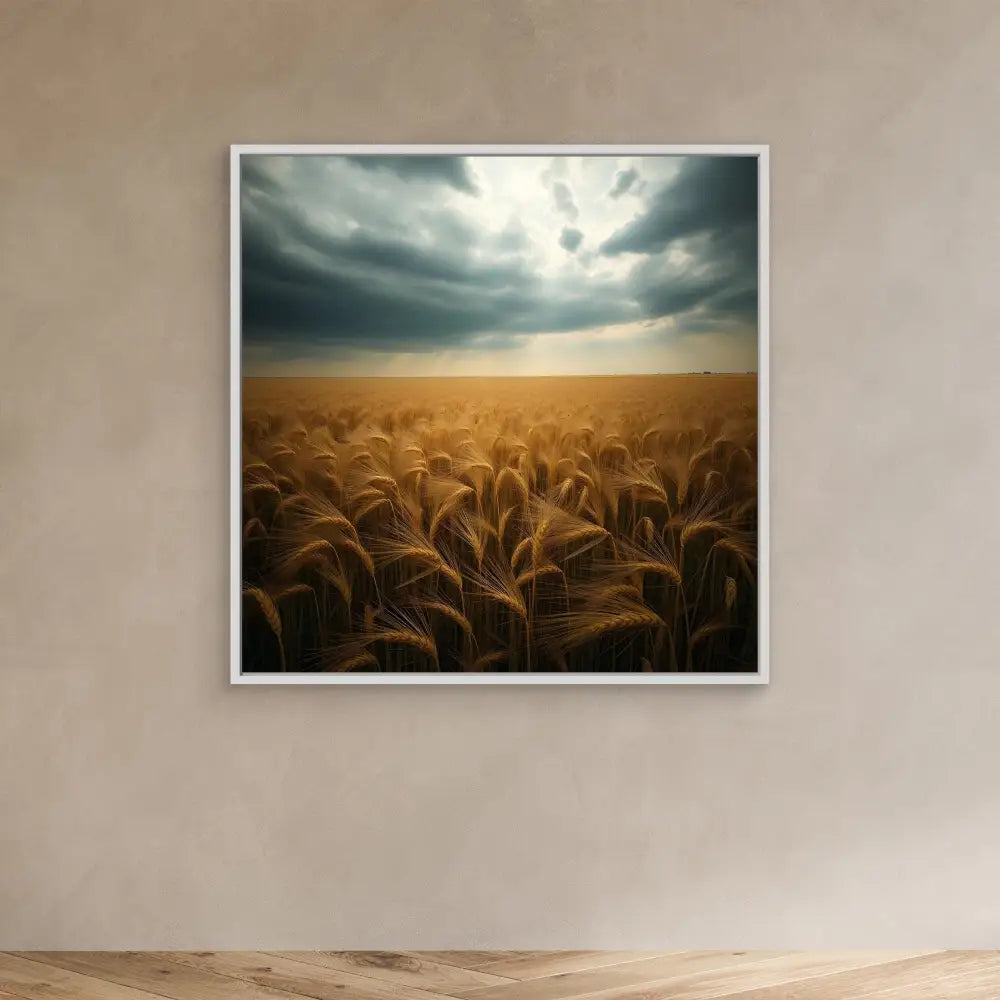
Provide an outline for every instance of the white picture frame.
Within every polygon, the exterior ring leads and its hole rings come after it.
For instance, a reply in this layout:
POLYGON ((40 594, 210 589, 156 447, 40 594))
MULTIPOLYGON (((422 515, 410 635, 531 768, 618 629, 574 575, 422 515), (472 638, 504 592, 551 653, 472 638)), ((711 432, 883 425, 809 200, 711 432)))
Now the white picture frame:
POLYGON ((753 144, 664 145, 660 144, 545 144, 518 145, 490 144, 235 144, 230 147, 230 661, 230 682, 234 685, 510 685, 766 685, 770 682, 769 589, 769 145, 753 144), (758 670, 754 673, 367 673, 246 673, 242 672, 241 471, 242 345, 241 302, 241 238, 240 193, 242 156, 259 155, 345 155, 598 156, 755 156, 758 160, 758 510, 757 541, 758 607, 758 670))

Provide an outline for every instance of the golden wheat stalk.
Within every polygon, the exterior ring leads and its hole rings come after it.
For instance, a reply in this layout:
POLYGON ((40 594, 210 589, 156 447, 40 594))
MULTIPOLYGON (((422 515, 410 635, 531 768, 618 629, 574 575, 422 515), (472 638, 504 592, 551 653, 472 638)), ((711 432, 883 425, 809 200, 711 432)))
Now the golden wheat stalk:
POLYGON ((473 594, 496 601, 513 611, 522 619, 527 620, 528 612, 522 593, 515 577, 505 562, 486 559, 481 570, 471 571, 467 574, 469 580, 477 589, 473 594))
POLYGON ((398 644, 410 646, 424 653, 437 664, 437 649, 433 639, 419 632, 405 629, 382 628, 374 635, 364 640, 368 642, 383 642, 391 644, 398 644))
POLYGON ((486 520, 477 514, 473 514, 467 511, 460 511, 453 524, 453 530, 458 538, 468 545, 476 561, 477 565, 481 565, 486 553, 490 538, 499 538, 496 529, 486 520))
POLYGON ((517 506, 506 507, 499 519, 498 526, 498 536, 501 541, 505 538, 507 528, 511 519, 518 510, 517 506))
POLYGON ((468 618, 461 611, 445 601, 431 600, 421 600, 419 603, 422 608, 441 615, 449 619, 471 638, 475 634, 472 625, 468 618))
POLYGON ((383 474, 376 474, 367 477, 365 484, 367 487, 390 492, 394 494, 398 493, 399 489, 396 481, 392 476, 383 474))
POLYGON ((306 594, 314 596, 315 592, 312 586, 306 583, 294 583, 278 589, 272 594, 273 599, 276 604, 289 597, 306 594))
POLYGON ((513 569, 517 568, 523 557, 531 551, 534 539, 529 535, 521 540, 515 548, 511 556, 510 564, 513 569))
POLYGON ((332 586, 343 601, 346 608, 350 609, 352 601, 353 591, 350 581, 343 572, 341 567, 327 563, 319 566, 316 570, 321 579, 332 586))
POLYGON ((289 495, 282 497, 276 509, 277 513, 286 514, 291 514, 302 516, 308 513, 310 509, 310 497, 304 493, 293 493, 289 495))
POLYGON ((375 574, 375 567, 371 556, 367 550, 357 541, 352 538, 338 538, 333 543, 335 548, 344 550, 353 553, 364 567, 370 576, 374 578, 375 574))
POLYGON ((282 626, 281 618, 277 607, 270 595, 260 587, 252 586, 243 589, 243 596, 251 599, 259 609, 272 632, 276 640, 279 654, 280 670, 286 672, 286 663, 283 643, 282 626))
POLYGON ((375 441, 385 446, 386 449, 391 449, 393 443, 391 438, 383 432, 379 431, 370 431, 367 436, 367 441, 370 442, 375 441))
POLYGON ((603 443, 598 451, 598 457, 601 462, 606 458, 611 457, 616 457, 621 458, 623 462, 627 462, 631 457, 629 450, 625 444, 620 441, 614 440, 603 443))
POLYGON ((756 554, 753 546, 750 541, 734 532, 730 532, 714 542, 712 548, 730 552, 749 565, 754 563, 756 559, 756 554))
POLYGON ((699 643, 710 636, 719 632, 727 630, 733 627, 730 623, 723 621, 712 621, 704 624, 691 632, 688 642, 689 646, 689 653, 699 643))
POLYGON ((661 433, 661 429, 657 427, 651 427, 641 435, 639 443, 639 452, 643 454, 645 453, 647 442, 659 437, 661 433))
POLYGON ((359 506, 355 511, 354 517, 356 522, 359 522, 368 515, 377 511, 391 508, 391 502, 388 497, 382 496, 370 500, 366 503, 359 506))
POLYGON ((492 464, 486 460, 485 456, 474 454, 467 457, 460 457, 455 464, 458 475, 463 476, 470 476, 474 473, 484 473, 488 479, 494 477, 494 470, 492 464))
POLYGON ((574 592, 574 598, 583 604, 600 607, 620 599, 624 599, 633 602, 641 602, 642 596, 640 588, 630 583, 608 583, 604 581, 598 581, 594 583, 578 584, 574 592))
POLYGON ((403 518, 398 518, 386 527, 386 533, 371 543, 371 551, 376 568, 381 569, 401 561, 411 561, 423 564, 426 570, 406 582, 413 582, 430 573, 439 572, 461 590, 463 583, 462 577, 457 569, 450 565, 438 549, 416 524, 403 518))
POLYGON ((473 488, 456 480, 435 480, 430 481, 430 489, 435 495, 436 509, 432 518, 429 530, 429 537, 433 541, 436 537, 441 525, 445 518, 452 514, 461 502, 474 493, 473 488))
POLYGON ((268 464, 263 462, 253 462, 244 465, 242 470, 244 481, 248 479, 260 481, 272 481, 274 473, 268 464))
POLYGON ((252 498, 260 496, 270 496, 280 501, 282 495, 280 490, 273 482, 255 482, 244 487, 243 492, 244 499, 252 498))
POLYGON ((259 518, 254 517, 247 520, 242 531, 242 541, 244 545, 249 541, 254 534, 258 534, 266 536, 267 530, 263 523, 259 518))
POLYGON ((511 466, 506 466, 497 475, 495 486, 498 493, 506 486, 510 486, 512 490, 520 496, 523 502, 527 503, 530 497, 530 491, 522 473, 511 466))
POLYGON ((565 509, 544 498, 534 498, 530 511, 532 556, 535 563, 554 559, 556 552, 561 553, 564 561, 592 547, 608 536, 608 532, 602 527, 591 522, 571 511, 565 509), (580 542, 587 543, 568 555, 563 550, 580 542))
POLYGON ((362 645, 381 643, 406 646, 417 650, 429 657, 438 669, 439 663, 437 646, 425 615, 419 609, 395 607, 380 609, 372 625, 364 632, 357 636, 357 641, 362 645))
POLYGON ((616 493, 631 491, 636 499, 654 501, 669 507, 669 501, 665 490, 654 470, 645 469, 637 463, 627 462, 621 470, 610 472, 607 477, 607 481, 614 486, 616 493))
POLYGON ((460 592, 463 587, 463 577, 460 571, 449 564, 443 557, 437 570, 456 587, 460 592))
POLYGON ((723 534, 727 533, 731 526, 725 522, 712 518, 690 518, 685 520, 681 529, 680 540, 682 547, 695 537, 706 532, 713 532, 723 534))
POLYGON ((666 561, 648 560, 621 560, 614 571, 629 574, 655 574, 665 576, 677 584, 681 584, 681 575, 676 565, 666 561))
POLYGON ((737 584, 735 579, 729 575, 725 577, 724 600, 726 611, 732 611, 736 603, 737 595, 737 584))
POLYGON ((601 604, 549 616, 541 621, 539 635, 543 642, 565 651, 580 647, 610 632, 638 630, 665 627, 665 623, 661 617, 641 603, 623 596, 604 598, 601 604))
POLYGON ((655 574, 663 576, 677 584, 682 583, 682 574, 679 562, 672 551, 654 532, 648 541, 643 534, 632 543, 622 538, 618 543, 614 559, 602 563, 603 568, 611 576, 655 574))
POLYGON ((444 472, 449 475, 453 474, 454 468, 454 464, 451 455, 444 451, 440 450, 436 450, 427 454, 427 463, 429 468, 436 473, 444 472), (434 468, 435 465, 443 468, 434 468))
POLYGON ((527 569, 518 576, 515 581, 518 587, 523 587, 541 578, 554 575, 558 575, 565 578, 565 573, 561 568, 553 563, 547 563, 539 566, 527 569))
POLYGON ((339 661, 328 669, 338 672, 347 672, 358 671, 369 668, 379 669, 379 662, 376 656, 372 653, 368 651, 361 651, 351 655, 346 658, 339 661))
POLYGON ((507 660, 509 656, 508 651, 496 650, 481 655, 474 660, 468 668, 469 672, 483 672, 487 668, 507 660))
POLYGON ((334 516, 324 515, 307 516, 302 519, 301 525, 304 530, 318 533, 329 531, 336 533, 345 532, 351 537, 356 537, 356 530, 353 523, 344 516, 339 514, 334 516))
POLYGON ((271 596, 260 587, 248 587, 243 590, 243 596, 249 597, 256 602, 273 633, 280 642, 282 638, 282 626, 279 612, 271 596))
POLYGON ((574 528, 568 528, 558 535, 558 540, 551 535, 549 541, 553 544, 567 549, 571 546, 577 545, 571 552, 567 552, 562 558, 564 563, 592 548, 609 536, 609 532, 597 525, 586 522, 574 528), (579 545, 578 541, 584 543, 579 545))

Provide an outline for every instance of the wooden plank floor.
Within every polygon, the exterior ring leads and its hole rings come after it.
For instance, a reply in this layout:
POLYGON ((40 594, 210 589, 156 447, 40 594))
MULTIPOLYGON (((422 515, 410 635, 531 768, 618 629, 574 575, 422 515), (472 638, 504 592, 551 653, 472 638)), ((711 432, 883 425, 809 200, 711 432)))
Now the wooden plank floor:
POLYGON ((294 1000, 298 997, 337 1000, 602 1000, 841 1000, 1000 1000, 1000 952, 882 952, 590 951, 204 952, 34 952, 0 953, 0 1000, 294 1000))

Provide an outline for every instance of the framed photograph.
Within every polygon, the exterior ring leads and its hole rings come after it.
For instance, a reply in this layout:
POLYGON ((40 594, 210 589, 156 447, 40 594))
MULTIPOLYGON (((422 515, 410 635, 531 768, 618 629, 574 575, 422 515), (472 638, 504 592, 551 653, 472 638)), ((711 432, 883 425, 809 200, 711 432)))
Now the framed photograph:
POLYGON ((465 683, 760 684, 768 681, 768 156, 767 146, 242 146, 231 148, 231 678, 234 683, 465 683))

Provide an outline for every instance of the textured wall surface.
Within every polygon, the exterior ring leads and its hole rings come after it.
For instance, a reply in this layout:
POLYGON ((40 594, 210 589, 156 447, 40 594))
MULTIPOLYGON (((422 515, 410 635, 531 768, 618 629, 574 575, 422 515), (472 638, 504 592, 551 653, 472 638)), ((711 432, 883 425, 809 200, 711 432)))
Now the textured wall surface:
POLYGON ((1000 946, 998 571, 1000 474, 997 301, 1000 133, 996 125, 1000 9, 990 1, 783 0, 572 2, 174 0, 3 0, 0 11, 0 900, 2 948, 252 947, 1000 946), (227 686, 227 149, 230 141, 770 142, 772 171, 772 685, 765 689, 264 689, 227 686))

